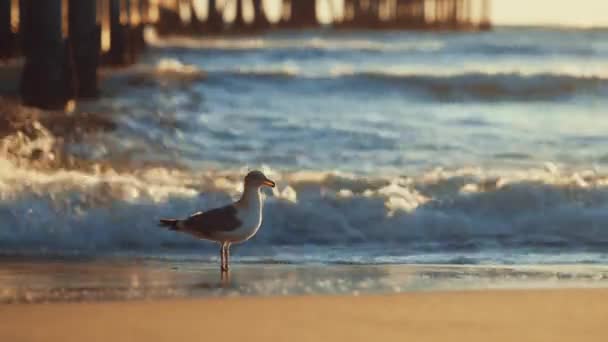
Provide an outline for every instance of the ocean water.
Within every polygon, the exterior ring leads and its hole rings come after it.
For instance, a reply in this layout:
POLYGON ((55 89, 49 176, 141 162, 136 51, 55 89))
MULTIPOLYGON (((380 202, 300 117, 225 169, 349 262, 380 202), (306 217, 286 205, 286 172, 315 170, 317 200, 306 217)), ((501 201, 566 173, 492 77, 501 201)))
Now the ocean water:
POLYGON ((136 256, 155 260, 216 262, 217 246, 157 228, 156 221, 162 217, 181 217, 235 200, 242 188, 240 179, 249 169, 263 169, 279 186, 266 194, 263 228, 250 242, 234 247, 233 258, 239 263, 350 264, 607 264, 608 256, 608 30, 501 28, 485 33, 307 31, 224 38, 160 38, 148 33, 150 46, 137 65, 126 69, 104 71, 102 99, 80 104, 78 110, 97 113, 116 122, 115 130, 67 142, 40 126, 35 136, 12 135, 2 139, 0 164, 0 254, 7 257, 136 256), (38 149, 46 156, 59 144, 72 156, 100 165, 91 169, 37 169, 25 156, 38 149))

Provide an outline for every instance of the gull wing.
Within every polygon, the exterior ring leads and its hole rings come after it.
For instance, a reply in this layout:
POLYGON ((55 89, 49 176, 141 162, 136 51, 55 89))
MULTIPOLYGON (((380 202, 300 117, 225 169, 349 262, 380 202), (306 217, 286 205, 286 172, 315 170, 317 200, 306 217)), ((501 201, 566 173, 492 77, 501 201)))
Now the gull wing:
POLYGON ((199 212, 192 215, 187 219, 183 221, 182 226, 187 230, 197 231, 206 234, 216 232, 226 232, 235 230, 241 225, 241 221, 237 218, 237 209, 232 204, 227 206, 214 209, 204 212, 199 212))

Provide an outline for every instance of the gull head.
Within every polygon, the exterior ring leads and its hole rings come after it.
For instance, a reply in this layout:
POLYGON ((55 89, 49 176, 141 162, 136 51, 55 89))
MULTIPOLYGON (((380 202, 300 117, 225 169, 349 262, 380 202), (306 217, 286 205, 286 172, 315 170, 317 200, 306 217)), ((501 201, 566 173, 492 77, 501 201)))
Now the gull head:
POLYGON ((245 178, 244 181, 245 188, 253 187, 255 188, 259 188, 263 186, 275 187, 275 182, 269 179, 260 171, 255 170, 248 173, 245 178))

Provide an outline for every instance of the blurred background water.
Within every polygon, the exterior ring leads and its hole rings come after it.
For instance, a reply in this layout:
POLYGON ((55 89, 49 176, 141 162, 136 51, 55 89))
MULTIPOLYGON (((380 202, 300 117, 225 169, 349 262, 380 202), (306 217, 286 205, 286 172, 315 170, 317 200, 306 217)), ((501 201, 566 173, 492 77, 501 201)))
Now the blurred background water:
MULTIPOLYGON (((260 233, 235 253, 237 261, 271 263, 517 263, 606 263, 608 242, 608 121, 604 119, 608 97, 608 31, 598 29, 498 28, 490 32, 474 33, 415 32, 346 32, 317 30, 222 38, 159 38, 148 34, 150 47, 135 67, 105 72, 102 98, 82 105, 82 110, 100 113, 116 122, 116 129, 67 143, 70 154, 101 165, 91 170, 66 169, 38 170, 17 159, 0 159, 0 253, 7 256, 136 255, 159 259, 215 261, 217 246, 158 229, 156 219, 166 216, 182 216, 229 202, 239 196, 241 178, 249 169, 260 168, 279 183, 276 190, 266 193, 265 219, 260 233)), ((3 154, 19 145, 20 151, 47 150, 59 139, 41 127, 36 139, 3 139, 3 154)))

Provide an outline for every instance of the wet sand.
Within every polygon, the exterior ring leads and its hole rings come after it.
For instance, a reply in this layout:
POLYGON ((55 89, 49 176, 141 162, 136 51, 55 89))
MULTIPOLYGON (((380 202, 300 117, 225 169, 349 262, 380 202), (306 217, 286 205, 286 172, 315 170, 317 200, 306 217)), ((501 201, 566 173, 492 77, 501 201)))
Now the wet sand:
POLYGON ((0 341, 114 341, 190 341, 195 340, 218 341, 465 341, 605 341, 607 335, 605 324, 608 313, 608 290, 600 289, 556 290, 507 290, 413 293, 356 297, 350 296, 247 297, 91 303, 21 304, 0 306, 0 341))
POLYGON ((428 291, 434 292, 472 290, 595 288, 608 288, 608 267, 599 265, 398 265, 319 265, 235 264, 229 278, 221 279, 216 262, 207 262, 198 259, 186 260, 152 260, 134 256, 103 259, 79 260, 34 260, 26 258, 0 259, 0 304, 122 301, 127 300, 157 300, 216 297, 255 296, 344 295, 373 295, 428 291))

